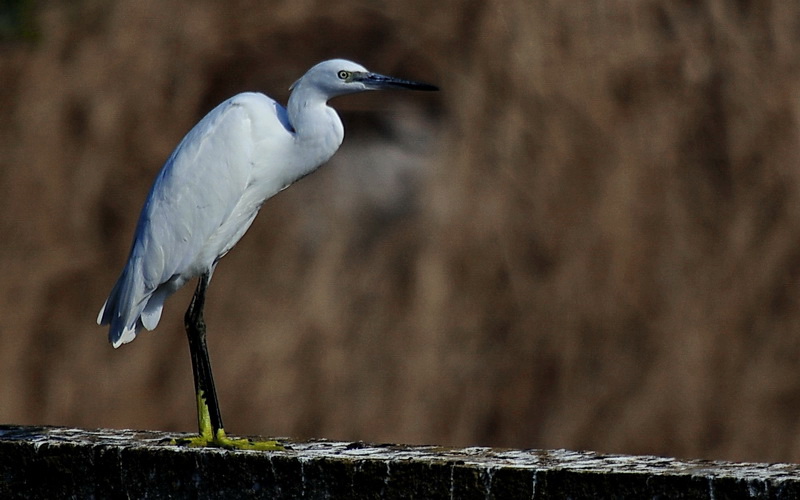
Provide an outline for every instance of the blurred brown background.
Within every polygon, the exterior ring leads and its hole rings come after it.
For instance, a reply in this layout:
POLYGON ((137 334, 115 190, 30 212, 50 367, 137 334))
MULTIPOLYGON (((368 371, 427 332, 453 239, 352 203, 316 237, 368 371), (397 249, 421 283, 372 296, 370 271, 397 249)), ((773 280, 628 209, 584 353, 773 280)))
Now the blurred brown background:
POLYGON ((227 430, 233 433, 391 442, 576 449, 759 461, 800 461, 800 3, 764 1, 443 1, 374 2, 82 0, 5 3, 0 25, 0 423, 194 430, 196 426, 190 363, 181 320, 192 291, 188 287, 169 301, 160 328, 115 351, 94 319, 123 265, 140 207, 157 170, 186 131, 218 102, 241 90, 259 90, 284 102, 288 86, 312 64, 330 57, 349 57, 378 72, 430 81, 443 87, 436 95, 391 92, 336 99, 348 132, 343 147, 327 166, 267 203, 245 239, 220 264, 209 292, 209 341, 227 430))

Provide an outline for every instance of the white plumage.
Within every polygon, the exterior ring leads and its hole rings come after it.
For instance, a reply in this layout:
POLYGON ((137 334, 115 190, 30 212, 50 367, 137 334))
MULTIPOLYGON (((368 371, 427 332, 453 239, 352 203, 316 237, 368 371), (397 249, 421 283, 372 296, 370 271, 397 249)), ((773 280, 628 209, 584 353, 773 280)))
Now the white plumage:
MULTIPOLYGON (((284 161, 298 144, 296 135, 276 118, 287 113, 279 104, 262 94, 247 93, 235 96, 216 107, 187 134, 167 161, 154 183, 140 216, 128 262, 98 317, 98 324, 110 324, 109 338, 115 347, 133 340, 141 327, 151 330, 157 327, 165 299, 194 277, 213 268, 216 262, 236 244, 251 224, 262 203, 316 166, 310 163, 289 165, 284 161)), ((324 161, 334 153, 343 138, 341 133, 329 143, 324 161)))
POLYGON ((190 280, 199 276, 197 289, 185 316, 198 408, 199 435, 193 438, 174 440, 176 444, 270 450, 283 449, 279 443, 229 439, 224 431, 206 343, 206 329, 203 317, 206 289, 219 259, 234 247, 250 226, 265 201, 326 162, 338 149, 344 137, 342 122, 326 101, 338 95, 385 88, 436 90, 433 86, 371 73, 356 63, 338 59, 323 62, 313 67, 291 87, 292 92, 286 109, 270 98, 258 93, 239 94, 217 106, 186 135, 169 158, 154 182, 140 215, 128 261, 98 316, 98 324, 109 324, 109 341, 116 347, 133 340, 142 328, 153 330, 158 325, 166 299, 190 280))
POLYGON ((336 152, 344 137, 342 123, 335 111, 327 105, 327 100, 338 95, 386 87, 432 89, 427 86, 371 73, 356 63, 340 59, 323 62, 315 66, 293 85, 288 110, 272 99, 260 93, 242 93, 223 102, 209 113, 186 135, 166 162, 152 186, 139 219, 127 264, 98 316, 98 324, 109 324, 109 340, 115 347, 133 340, 142 327, 152 331, 158 324, 166 298, 192 279, 206 272, 212 273, 216 264, 239 240, 248 229, 264 201, 322 165, 336 152))

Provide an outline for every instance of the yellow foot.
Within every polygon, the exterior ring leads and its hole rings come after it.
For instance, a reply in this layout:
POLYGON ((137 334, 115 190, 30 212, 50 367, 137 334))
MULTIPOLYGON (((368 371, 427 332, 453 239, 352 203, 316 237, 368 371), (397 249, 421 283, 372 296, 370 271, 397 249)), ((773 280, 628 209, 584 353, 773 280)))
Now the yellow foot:
POLYGON ((199 435, 189 438, 175 438, 170 441, 172 445, 195 447, 215 447, 231 449, 270 451, 281 451, 286 449, 280 442, 272 440, 266 441, 258 441, 250 439, 234 439, 227 437, 221 428, 217 433, 216 437, 212 438, 209 436, 199 435))

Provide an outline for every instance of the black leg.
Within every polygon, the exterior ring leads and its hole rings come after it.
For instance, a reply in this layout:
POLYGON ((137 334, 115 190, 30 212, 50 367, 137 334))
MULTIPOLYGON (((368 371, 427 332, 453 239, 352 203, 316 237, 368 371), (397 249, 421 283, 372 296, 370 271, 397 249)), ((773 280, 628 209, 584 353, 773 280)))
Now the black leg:
POLYGON ((193 446, 213 446, 231 448, 268 451, 283 450, 283 446, 278 441, 256 441, 248 439, 234 439, 227 437, 224 430, 213 378, 206 340, 206 327, 203 316, 203 311, 206 292, 211 276, 207 273, 200 276, 194 296, 185 315, 185 327, 189 344, 197 402, 199 435, 192 438, 182 438, 172 440, 173 444, 193 446))
POLYGON ((206 339, 206 327, 203 316, 205 297, 209 281, 209 274, 202 274, 199 279, 195 293, 185 316, 185 327, 188 339, 193 370, 195 389, 198 400, 198 418, 201 436, 211 431, 210 439, 214 439, 223 425, 212 372, 206 339))

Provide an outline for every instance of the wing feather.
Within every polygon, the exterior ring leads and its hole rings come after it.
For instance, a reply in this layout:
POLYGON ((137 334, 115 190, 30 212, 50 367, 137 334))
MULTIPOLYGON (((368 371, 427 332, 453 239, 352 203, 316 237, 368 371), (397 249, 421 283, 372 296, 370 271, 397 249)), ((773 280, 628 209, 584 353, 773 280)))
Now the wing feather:
POLYGON ((254 169, 269 159, 255 157, 265 153, 264 142, 271 142, 273 153, 278 141, 290 136, 290 132, 282 122, 280 105, 262 94, 247 93, 238 95, 222 103, 202 119, 184 138, 169 158, 154 182, 141 213, 127 264, 98 317, 98 324, 110 324, 109 339, 116 346, 133 339, 141 328, 153 329, 157 325, 165 299, 189 280, 202 273, 213 269, 215 262, 237 242, 252 221, 266 193, 247 193, 253 183, 254 169))

